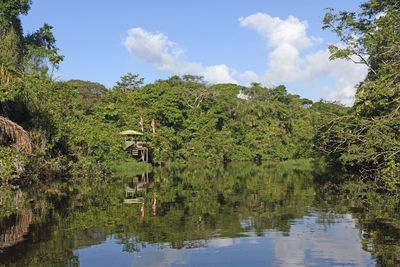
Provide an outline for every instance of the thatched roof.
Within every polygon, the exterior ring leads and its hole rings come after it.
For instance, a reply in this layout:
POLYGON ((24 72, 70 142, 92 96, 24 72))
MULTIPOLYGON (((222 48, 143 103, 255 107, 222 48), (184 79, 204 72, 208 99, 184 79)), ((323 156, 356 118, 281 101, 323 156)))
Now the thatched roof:
POLYGON ((32 143, 28 133, 20 126, 17 123, 13 122, 7 118, 0 116, 0 143, 4 136, 8 136, 14 143, 14 147, 19 150, 22 151, 26 151, 27 153, 31 153, 32 151, 32 143))
POLYGON ((121 135, 143 135, 143 133, 141 132, 136 131, 132 130, 128 130, 120 132, 121 135))

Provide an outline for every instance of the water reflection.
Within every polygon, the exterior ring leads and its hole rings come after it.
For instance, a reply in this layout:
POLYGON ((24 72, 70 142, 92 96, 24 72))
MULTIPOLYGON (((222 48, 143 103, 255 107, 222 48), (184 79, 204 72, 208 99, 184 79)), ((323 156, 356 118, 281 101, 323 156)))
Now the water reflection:
MULTIPOLYGON (((125 186, 125 196, 124 203, 129 204, 143 204, 144 202, 143 194, 140 194, 140 192, 144 192, 148 190, 147 189, 150 183, 149 176, 149 175, 148 171, 144 172, 140 175, 134 176, 130 182, 125 186)), ((144 216, 144 208, 141 209, 142 216, 144 216)))
POLYGON ((32 214, 33 216, 32 210, 28 209, 23 209, 19 214, 4 218, 0 222, 0 252, 5 248, 13 246, 18 243, 24 240, 24 236, 28 233, 28 228, 32 221, 32 214))
POLYGON ((201 246, 191 246, 191 249, 174 249, 168 246, 161 249, 155 246, 146 247, 135 255, 132 266, 151 266, 174 265, 182 264, 192 266, 245 266, 249 265, 254 266, 373 266, 374 262, 370 254, 361 249, 358 231, 355 226, 356 220, 349 215, 336 217, 336 222, 327 228, 319 219, 320 213, 315 213, 300 219, 294 220, 289 233, 285 234, 272 230, 266 230, 264 234, 260 236, 254 232, 246 232, 244 237, 238 238, 213 238, 204 242, 201 246))
POLYGON ((370 205, 368 214, 362 204, 324 189, 323 185, 315 182, 321 176, 326 177, 333 174, 310 166, 292 167, 284 165, 259 165, 248 163, 237 163, 224 166, 207 166, 197 165, 158 169, 153 173, 130 178, 113 179, 106 182, 85 187, 67 201, 67 207, 53 210, 46 220, 37 220, 33 211, 28 233, 24 232, 24 240, 5 248, 0 255, 0 266, 138 266, 195 265, 242 266, 252 265, 295 266, 324 266, 343 265, 347 266, 394 265, 399 261, 399 228, 394 214, 389 221, 372 219, 376 217, 370 205), (125 200, 141 197, 139 204, 129 205, 125 200), (127 194, 126 186, 136 190, 133 195, 127 194), (390 242, 382 242, 384 238, 390 238, 390 242))
POLYGON ((371 255, 361 249, 359 232, 356 227, 356 221, 350 214, 342 215, 338 215, 323 213, 316 213, 294 221, 290 230, 290 234, 283 237, 276 232, 271 232, 266 235, 274 240, 274 252, 277 263, 287 266, 333 266, 337 265, 342 266, 364 266, 373 265, 373 261, 371 255), (332 222, 327 224, 320 218, 327 216, 331 217, 332 222))

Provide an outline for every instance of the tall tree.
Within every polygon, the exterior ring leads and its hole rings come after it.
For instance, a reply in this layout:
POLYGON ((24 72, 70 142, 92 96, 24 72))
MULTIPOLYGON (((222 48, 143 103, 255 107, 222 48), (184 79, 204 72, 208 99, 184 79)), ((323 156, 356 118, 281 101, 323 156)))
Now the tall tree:
POLYGON ((350 114, 333 119, 327 124, 325 135, 335 139, 334 144, 330 143, 330 149, 325 146, 326 142, 322 142, 322 148, 332 154, 336 154, 340 161, 370 175, 377 175, 384 178, 388 185, 395 185, 399 183, 398 176, 400 172, 400 126, 400 2, 396 0, 370 0, 360 6, 362 10, 358 13, 346 11, 335 13, 333 9, 329 9, 324 18, 324 29, 329 29, 336 33, 344 45, 342 47, 330 45, 331 59, 342 58, 366 65, 369 71, 365 80, 358 86, 355 97, 355 104, 350 114))
POLYGON ((126 75, 122 76, 121 75, 121 80, 116 82, 116 87, 115 85, 113 89, 120 90, 124 92, 130 92, 140 88, 141 85, 143 85, 144 78, 139 78, 139 75, 137 74, 133 74, 129 72, 126 75))
POLYGON ((26 76, 33 75, 42 75, 46 76, 50 65, 53 68, 57 67, 59 62, 63 60, 63 56, 58 54, 58 49, 55 45, 55 39, 51 31, 52 27, 46 24, 35 32, 25 35, 24 36, 19 16, 28 14, 32 1, 28 0, 9 0, 5 1, 0 1, 0 117, 0 126, 1 134, 8 135, 12 139, 16 141, 21 140, 15 137, 9 129, 17 129, 9 126, 15 124, 19 127, 16 123, 11 121, 14 110, 10 106, 10 101, 19 102, 28 101, 34 94, 26 84, 26 76), (25 95, 25 97, 20 96, 25 95))

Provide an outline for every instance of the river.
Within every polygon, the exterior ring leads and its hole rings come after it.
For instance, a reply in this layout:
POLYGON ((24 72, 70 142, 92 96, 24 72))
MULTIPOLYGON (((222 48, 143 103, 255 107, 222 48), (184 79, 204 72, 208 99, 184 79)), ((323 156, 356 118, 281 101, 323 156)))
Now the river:
POLYGON ((69 196, 35 198, 30 204, 17 213, 0 219, 0 266, 397 266, 400 262, 400 230, 398 201, 390 198, 372 197, 366 193, 349 191, 339 193, 337 187, 327 181, 340 179, 341 174, 336 170, 317 167, 311 164, 260 164, 242 162, 223 165, 196 165, 156 168, 153 172, 127 177, 113 177, 103 182, 98 182, 83 186, 69 196))

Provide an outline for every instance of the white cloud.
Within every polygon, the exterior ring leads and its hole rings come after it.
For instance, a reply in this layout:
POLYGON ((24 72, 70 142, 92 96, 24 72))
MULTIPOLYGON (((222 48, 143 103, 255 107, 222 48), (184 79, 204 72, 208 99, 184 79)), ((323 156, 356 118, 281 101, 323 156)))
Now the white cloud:
POLYGON ((298 80, 300 75, 299 71, 301 66, 300 50, 308 47, 312 45, 312 39, 308 38, 306 34, 307 22, 301 22, 296 18, 292 16, 285 20, 262 13, 257 13, 247 17, 239 19, 240 25, 254 30, 266 39, 268 46, 272 48, 268 61, 269 65, 269 69, 264 74, 263 80, 271 83, 280 82, 289 82, 298 80))
POLYGON ((333 224, 328 224, 319 222, 319 218, 325 217, 332 218, 332 214, 314 214, 311 216, 306 216, 293 222, 290 228, 290 231, 286 237, 277 232, 267 232, 266 237, 270 238, 274 246, 274 254, 277 261, 280 265, 287 266, 319 266, 328 264, 333 265, 341 265, 345 263, 349 265, 360 266, 366 266, 371 259, 371 255, 360 247, 361 242, 359 232, 356 226, 356 221, 351 214, 337 215, 333 218, 336 222, 333 224))
POLYGON ((247 81, 248 82, 262 82, 260 78, 254 71, 247 70, 249 71, 246 71, 242 74, 240 74, 240 78, 243 80, 247 81))
POLYGON ((296 18, 292 16, 285 20, 262 13, 257 13, 244 18, 243 17, 239 19, 240 25, 244 27, 248 27, 253 29, 263 36, 268 40, 268 45, 274 47, 278 47, 282 44, 287 44, 298 48, 302 48, 307 47, 311 45, 311 40, 306 36, 306 32, 307 22, 301 22, 296 18))
POLYGON ((362 65, 357 65, 351 62, 339 59, 333 61, 329 59, 330 52, 327 50, 323 50, 305 57, 306 65, 304 72, 304 77, 311 79, 325 76, 335 80, 335 89, 327 93, 326 98, 328 100, 341 102, 341 103, 349 106, 354 103, 355 87, 358 83, 364 79, 367 74, 367 67, 362 65))
POLYGON ((204 66, 200 63, 186 61, 184 58, 184 51, 176 43, 169 41, 167 36, 161 33, 153 34, 141 28, 133 28, 128 31, 128 35, 124 43, 129 52, 134 59, 140 59, 153 66, 161 72, 173 74, 194 74, 204 76, 206 81, 220 83, 237 83, 232 76, 236 73, 234 70, 223 64, 210 66, 204 66))
POLYGON ((235 245, 236 245, 241 242, 237 239, 235 240, 231 238, 217 238, 209 240, 208 244, 209 246, 218 247, 227 247, 235 245))
POLYGON ((268 64, 269 68, 259 77, 254 71, 247 71, 240 77, 248 82, 255 81, 262 81, 265 85, 281 83, 304 83, 304 82, 316 84, 322 88, 326 86, 320 80, 328 78, 335 80, 335 88, 324 96, 329 100, 335 100, 347 105, 351 105, 354 101, 355 85, 365 78, 368 69, 364 66, 356 65, 350 62, 342 60, 337 60, 333 61, 329 60, 329 50, 322 50, 309 54, 305 56, 301 56, 301 51, 312 46, 313 44, 322 42, 321 38, 312 37, 308 37, 306 32, 307 26, 307 21, 300 21, 296 18, 292 16, 285 20, 261 13, 257 13, 247 17, 239 19, 240 25, 254 30, 266 40, 267 44, 272 50, 268 58, 268 64))
POLYGON ((186 255, 184 250, 168 249, 162 249, 164 250, 149 251, 139 252, 134 254, 134 260, 131 266, 151 266, 158 267, 174 265, 186 265, 187 263, 186 255))
POLYGON ((337 101, 350 106, 354 101, 355 85, 364 79, 367 73, 367 67, 342 60, 329 61, 329 51, 325 49, 303 55, 304 49, 312 49, 313 45, 320 44, 324 41, 320 38, 307 35, 307 21, 300 21, 297 17, 290 16, 285 20, 262 13, 257 13, 246 17, 239 18, 240 25, 254 30, 265 39, 266 45, 271 51, 265 57, 269 67, 260 76, 253 70, 248 70, 242 73, 238 73, 232 68, 224 64, 205 66, 200 63, 186 60, 184 50, 162 33, 151 33, 141 28, 133 28, 128 31, 124 44, 133 58, 142 60, 151 65, 161 72, 171 74, 192 74, 204 76, 206 81, 218 83, 237 83, 236 79, 248 84, 252 82, 259 82, 269 87, 278 84, 289 84, 293 87, 308 89, 302 89, 315 92, 314 101, 323 98, 337 101), (326 84, 328 79, 330 83, 326 84))

